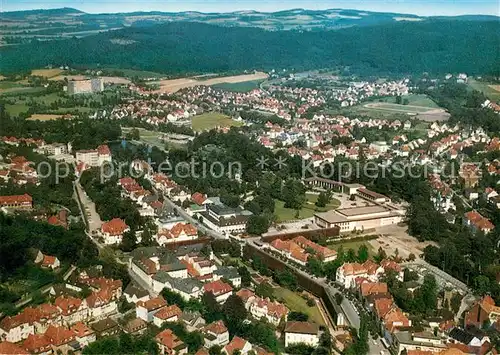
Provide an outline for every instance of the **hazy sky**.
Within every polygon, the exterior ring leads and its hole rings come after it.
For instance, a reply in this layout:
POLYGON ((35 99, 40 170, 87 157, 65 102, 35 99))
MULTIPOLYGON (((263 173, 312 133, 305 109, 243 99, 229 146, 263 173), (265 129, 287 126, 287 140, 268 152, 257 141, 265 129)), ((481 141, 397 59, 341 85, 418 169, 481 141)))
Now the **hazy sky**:
POLYGON ((349 0, 336 1, 332 0, 319 0, 315 1, 307 0, 224 0, 85 0, 0 0, 1 10, 6 11, 46 8, 73 7, 89 13, 112 12, 148 11, 156 10, 161 11, 183 11, 192 10, 204 12, 225 12, 250 9, 268 12, 293 8, 322 9, 337 8, 367 10, 383 12, 391 12, 408 13, 420 15, 444 15, 481 14, 500 15, 500 0, 349 0))

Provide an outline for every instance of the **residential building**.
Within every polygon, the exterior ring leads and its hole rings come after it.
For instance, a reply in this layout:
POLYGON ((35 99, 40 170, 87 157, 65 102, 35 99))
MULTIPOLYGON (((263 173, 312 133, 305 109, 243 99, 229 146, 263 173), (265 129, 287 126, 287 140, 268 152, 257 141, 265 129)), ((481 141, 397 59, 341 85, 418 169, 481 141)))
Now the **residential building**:
POLYGON ((500 317, 500 307, 496 306, 495 302, 492 297, 488 295, 484 297, 473 305, 471 309, 466 312, 464 324, 466 326, 475 326, 481 328, 487 322, 496 326, 500 317))
POLYGON ((480 231, 485 234, 490 233, 495 227, 493 223, 488 219, 484 217, 476 211, 469 211, 464 214, 463 224, 469 227, 473 233, 480 231))
POLYGON ((75 325, 71 327, 71 331, 73 331, 75 335, 75 339, 79 344, 81 348, 82 348, 96 341, 96 335, 94 331, 89 327, 82 322, 79 322, 75 324, 75 325))
POLYGON ((270 323, 276 326, 280 323, 283 318, 285 321, 289 312, 288 308, 282 304, 276 301, 270 301, 269 298, 263 298, 259 297, 253 292, 247 289, 240 289, 236 294, 244 301, 245 307, 254 318, 260 320, 258 319, 264 318, 270 323))
POLYGON ((233 234, 244 233, 246 230, 246 224, 249 217, 253 214, 249 211, 245 210, 240 207, 235 208, 229 207, 222 203, 219 198, 210 198, 211 203, 206 205, 206 211, 200 213, 203 223, 210 228, 220 233, 227 234, 233 234))
POLYGON ((183 323, 188 331, 192 332, 193 331, 199 330, 204 327, 206 323, 202 316, 201 316, 200 312, 196 311, 192 312, 193 311, 183 311, 179 319, 181 323, 183 323))
POLYGON ((233 292, 233 288, 228 284, 220 280, 219 280, 204 284, 203 287, 204 292, 208 292, 212 293, 215 297, 218 303, 224 303, 227 299, 232 293, 233 292))
POLYGON ((124 332, 128 334, 137 335, 143 334, 147 329, 147 324, 144 320, 139 318, 137 318, 130 320, 123 328, 124 332))
POLYGON ((233 355, 237 350, 241 355, 245 355, 247 354, 253 349, 252 344, 245 339, 241 338, 237 336, 234 336, 232 340, 226 345, 222 348, 222 353, 229 355, 233 355))
POLYGON ((370 260, 369 260, 362 264, 356 263, 345 263, 337 269, 336 274, 336 282, 340 284, 346 288, 351 288, 355 287, 355 282, 356 278, 364 278, 368 280, 373 282, 377 282, 379 277, 384 271, 384 269, 370 260))
POLYGON ((180 242, 197 239, 198 237, 198 232, 196 228, 192 225, 188 223, 177 223, 170 229, 163 229, 159 230, 156 236, 156 240, 158 244, 162 246, 169 243, 173 243, 180 242))
POLYGON ((64 327, 50 325, 47 329, 44 335, 50 342, 52 344, 52 348, 54 352, 61 352, 67 355, 68 351, 73 350, 71 343, 75 341, 75 333, 72 331, 64 327))
POLYGON ((205 347, 209 348, 215 345, 223 346, 229 343, 229 333, 227 329, 222 320, 220 320, 207 325, 204 329, 204 343, 205 347))
POLYGON ((160 350, 160 354, 165 355, 171 355, 175 354, 178 355, 182 355, 187 354, 187 347, 170 329, 166 329, 159 333, 155 338, 160 350))
POLYGON ((21 195, 0 196, 0 208, 4 208, 16 210, 28 210, 32 208, 33 201, 31 196, 27 194, 21 195))
POLYGON ((29 352, 30 354, 45 355, 52 354, 53 350, 52 349, 52 345, 50 339, 43 334, 31 334, 22 344, 22 348, 29 352))
POLYGON ((144 302, 140 300, 136 305, 136 314, 137 318, 143 319, 145 321, 149 323, 153 322, 154 315, 163 308, 167 306, 167 302, 160 295, 159 297, 153 298, 149 300, 144 302))
POLYGON ((112 336, 117 334, 120 332, 120 328, 117 322, 110 318, 106 318, 91 324, 91 327, 95 332, 98 338, 100 338, 112 336))
POLYGON ((153 322, 157 327, 161 327, 165 322, 177 322, 179 319, 182 313, 181 309, 176 305, 172 305, 170 306, 166 306, 162 308, 153 315, 153 322))
POLYGON ((101 235, 106 245, 120 244, 123 239, 123 234, 130 231, 130 227, 120 218, 115 218, 110 221, 103 223, 101 227, 101 235))
POLYGON ((300 322, 294 321, 292 322, 287 322, 284 330, 285 336, 285 346, 287 347, 293 344, 303 343, 310 346, 315 347, 319 344, 319 327, 315 323, 305 322, 300 322))
POLYGON ((0 342, 0 354, 9 355, 19 355, 30 354, 29 352, 24 349, 20 346, 8 341, 4 341, 0 342))
POLYGON ((150 296, 148 292, 139 286, 134 282, 130 282, 127 286, 123 293, 127 301, 127 302, 136 304, 140 301, 144 302, 150 299, 150 296))

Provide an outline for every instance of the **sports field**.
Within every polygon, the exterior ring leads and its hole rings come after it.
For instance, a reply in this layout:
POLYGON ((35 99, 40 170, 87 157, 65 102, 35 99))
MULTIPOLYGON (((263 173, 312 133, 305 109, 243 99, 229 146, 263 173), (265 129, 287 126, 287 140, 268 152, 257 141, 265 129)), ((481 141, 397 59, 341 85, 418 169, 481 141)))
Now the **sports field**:
POLYGON ((387 97, 376 102, 371 102, 355 106, 349 109, 355 112, 376 118, 394 118, 403 119, 407 116, 416 118, 425 121, 443 121, 449 119, 449 115, 444 109, 439 108, 437 104, 425 95, 408 95, 403 97, 403 100, 408 100, 408 104, 397 104, 395 101, 395 97, 387 97))
POLYGON ((223 83, 212 85, 212 87, 225 90, 227 91, 240 92, 248 92, 259 88, 260 83, 261 83, 265 80, 255 80, 251 81, 247 81, 238 83, 223 83))
POLYGON ((237 127, 242 125, 243 123, 232 120, 230 117, 220 113, 214 112, 211 112, 192 117, 192 129, 195 131, 199 131, 210 130, 217 127, 230 127, 234 126, 237 127))
POLYGON ((301 312, 307 314, 309 317, 309 321, 313 322, 319 325, 326 325, 317 306, 309 307, 306 300, 297 293, 287 289, 279 287, 274 290, 274 295, 278 301, 282 301, 291 311, 301 312))
POLYGON ((52 114, 33 114, 27 119, 30 120, 47 121, 51 120, 55 120, 64 116, 60 115, 52 114))

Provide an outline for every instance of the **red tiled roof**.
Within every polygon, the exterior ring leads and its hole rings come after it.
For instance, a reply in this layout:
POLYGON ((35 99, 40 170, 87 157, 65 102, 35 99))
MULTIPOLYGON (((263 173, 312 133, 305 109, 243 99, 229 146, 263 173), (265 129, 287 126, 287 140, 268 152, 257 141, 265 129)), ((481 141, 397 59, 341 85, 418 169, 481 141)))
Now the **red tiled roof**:
POLYGON ((374 294, 384 294, 388 293, 388 288, 386 283, 381 283, 375 282, 377 283, 370 282, 366 282, 361 284, 361 293, 363 297, 365 297, 374 294))
POLYGON ((33 354, 36 354, 48 351, 51 347, 51 343, 50 341, 45 335, 41 334, 30 334, 27 339, 23 342, 23 348, 33 354))
POLYGON ((247 342, 248 341, 237 336, 235 336, 231 341, 231 342, 224 347, 225 352, 229 355, 232 355, 234 351, 238 350, 241 351, 245 346, 247 342))
POLYGON ((158 342, 162 345, 170 349, 173 349, 184 343, 180 340, 178 338, 170 329, 166 329, 158 334, 155 338, 157 342, 158 342))
POLYGON ((99 145, 97 148, 99 155, 111 155, 111 152, 108 146, 106 145, 99 145))
POLYGON ((75 333, 67 328, 50 325, 47 330, 46 329, 45 335, 50 341, 52 345, 58 346, 69 343, 75 339, 75 333))
POLYGON ((233 289, 230 285, 220 280, 218 280, 206 284, 203 286, 205 292, 210 292, 214 294, 216 296, 227 293, 232 291, 233 289))
POLYGON ((59 296, 55 301, 54 303, 61 311, 63 315, 68 315, 72 314, 78 310, 82 303, 82 300, 78 298, 71 297, 59 296))
POLYGON ((203 203, 207 198, 207 196, 198 192, 196 192, 191 196, 191 200, 198 205, 201 206, 203 203))
POLYGON ((162 308, 153 316, 163 320, 167 320, 174 317, 179 317, 182 313, 181 309, 176 305, 173 305, 162 308))
POLYGON ((0 354, 5 355, 13 355, 28 354, 30 353, 19 346, 13 343, 4 341, 5 342, 0 342, 0 354))
POLYGON ((205 331, 215 334, 217 334, 219 335, 224 333, 228 331, 222 320, 220 320, 210 324, 205 327, 205 331))
POLYGON ((73 326, 71 329, 75 334, 76 337, 81 338, 88 336, 94 333, 94 331, 88 327, 82 322, 79 322, 74 325, 73 326))
POLYGON ((145 301, 140 301, 137 303, 137 307, 141 307, 145 308, 149 311, 158 309, 167 306, 167 302, 162 298, 164 297, 158 296, 160 297, 153 298, 149 300, 145 301))
POLYGON ((23 195, 0 196, 0 205, 24 204, 31 204, 32 202, 32 198, 31 196, 27 194, 23 194, 23 195))
POLYGON ((111 235, 122 235, 129 227, 122 219, 118 218, 115 218, 110 221, 106 222, 102 225, 101 229, 103 233, 108 233, 111 235))
POLYGON ((57 258, 55 256, 45 255, 44 254, 42 262, 42 266, 49 267, 49 266, 53 266, 55 263, 57 258))

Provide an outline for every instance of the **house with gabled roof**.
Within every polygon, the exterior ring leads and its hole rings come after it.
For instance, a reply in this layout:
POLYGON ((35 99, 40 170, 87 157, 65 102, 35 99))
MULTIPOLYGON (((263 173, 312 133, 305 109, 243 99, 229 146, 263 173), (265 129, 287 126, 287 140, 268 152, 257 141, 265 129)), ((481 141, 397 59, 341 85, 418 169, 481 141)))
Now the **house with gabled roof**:
POLYGON ((165 354, 170 355, 176 354, 177 355, 182 355, 187 354, 187 346, 173 333, 171 329, 166 329, 159 333, 155 338, 160 350, 160 354, 165 355, 165 354))
POLYGON ((224 346, 229 343, 229 334, 228 330, 224 324, 222 320, 220 320, 209 324, 205 326, 203 330, 204 340, 204 345, 208 348, 216 345, 219 346, 224 346))

